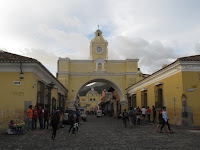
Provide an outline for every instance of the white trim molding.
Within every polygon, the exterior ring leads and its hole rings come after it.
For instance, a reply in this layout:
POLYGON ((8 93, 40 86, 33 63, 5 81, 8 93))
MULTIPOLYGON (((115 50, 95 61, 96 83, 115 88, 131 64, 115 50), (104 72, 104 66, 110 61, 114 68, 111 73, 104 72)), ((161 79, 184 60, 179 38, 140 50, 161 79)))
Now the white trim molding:
POLYGON ((159 71, 154 73, 148 77, 138 82, 125 90, 129 92, 127 93, 133 93, 133 92, 146 87, 149 85, 153 84, 155 85, 163 83, 159 81, 176 74, 180 72, 184 72, 188 71, 193 72, 199 72, 200 70, 200 61, 177 61, 175 62, 163 69, 159 70, 159 71))
POLYGON ((144 88, 140 90, 141 92, 149 90, 146 88, 144 88))
POLYGON ((162 82, 157 82, 157 83, 153 85, 157 86, 162 85, 164 83, 162 82))
MULTIPOLYGON (((64 95, 67 94, 67 90, 63 86, 52 74, 41 65, 37 63, 22 63, 22 69, 23 73, 30 72, 36 74, 40 79, 39 81, 49 84, 49 83, 54 82, 56 84, 55 87, 56 88, 58 88, 58 91, 64 95)), ((19 74, 21 70, 20 69, 20 63, 0 63, 0 72, 19 72, 19 74)))

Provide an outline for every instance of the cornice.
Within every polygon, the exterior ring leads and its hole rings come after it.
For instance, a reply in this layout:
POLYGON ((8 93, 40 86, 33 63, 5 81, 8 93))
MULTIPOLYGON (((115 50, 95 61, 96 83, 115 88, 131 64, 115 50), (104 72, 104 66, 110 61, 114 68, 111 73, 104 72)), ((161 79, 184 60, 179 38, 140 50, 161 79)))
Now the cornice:
MULTIPOLYGON (((90 63, 96 61, 94 60, 72 60, 69 58, 59 58, 58 62, 59 61, 69 61, 71 63, 90 63)), ((140 60, 138 59, 127 59, 125 60, 106 60, 106 62, 111 63, 120 63, 133 62, 137 62, 140 60)))
POLYGON ((152 84, 156 85, 157 82, 161 83, 159 81, 171 76, 180 72, 199 72, 200 70, 200 61, 178 61, 176 62, 170 66, 159 71, 154 74, 153 73, 150 77, 143 80, 126 89, 126 90, 130 92, 127 92, 130 94, 149 85, 152 84))
POLYGON ((147 78, 142 80, 143 81, 140 81, 132 86, 126 89, 126 90, 130 92, 127 92, 130 94, 138 90, 139 89, 141 89, 151 84, 154 84, 159 81, 163 79, 173 75, 179 72, 181 72, 181 67, 179 63, 177 62, 168 67, 155 73, 156 74, 153 74, 147 78))
POLYGON ((133 75, 137 75, 137 72, 133 72, 119 73, 109 73, 101 72, 103 73, 99 72, 85 73, 71 72, 66 72, 68 71, 64 72, 58 72, 58 75, 66 75, 81 76, 120 76, 133 75))

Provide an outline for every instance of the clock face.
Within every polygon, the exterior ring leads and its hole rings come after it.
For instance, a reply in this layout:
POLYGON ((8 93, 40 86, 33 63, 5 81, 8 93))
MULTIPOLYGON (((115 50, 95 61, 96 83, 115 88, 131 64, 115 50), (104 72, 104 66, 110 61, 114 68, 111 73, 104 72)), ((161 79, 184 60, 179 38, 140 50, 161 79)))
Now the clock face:
POLYGON ((98 54, 102 54, 103 52, 103 48, 99 46, 97 46, 96 51, 98 54))

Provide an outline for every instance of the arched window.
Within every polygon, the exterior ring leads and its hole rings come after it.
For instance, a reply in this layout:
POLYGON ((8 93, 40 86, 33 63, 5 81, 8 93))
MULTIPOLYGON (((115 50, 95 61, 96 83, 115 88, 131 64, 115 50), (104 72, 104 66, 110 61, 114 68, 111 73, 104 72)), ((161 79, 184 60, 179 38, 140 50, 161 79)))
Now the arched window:
POLYGON ((93 101, 95 101, 95 98, 93 98, 93 101))
POLYGON ((90 101, 92 101, 92 98, 90 98, 90 101))

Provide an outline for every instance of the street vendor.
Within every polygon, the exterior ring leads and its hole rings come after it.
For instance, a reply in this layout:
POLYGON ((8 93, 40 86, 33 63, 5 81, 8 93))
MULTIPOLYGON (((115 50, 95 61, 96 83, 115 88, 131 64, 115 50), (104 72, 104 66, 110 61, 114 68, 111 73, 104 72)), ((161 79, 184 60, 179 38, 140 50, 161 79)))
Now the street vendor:
POLYGON ((14 127, 14 121, 12 119, 9 124, 9 129, 8 127, 7 133, 11 135, 11 134, 15 134, 16 132, 16 127, 14 127))

